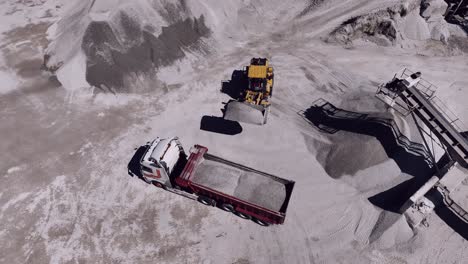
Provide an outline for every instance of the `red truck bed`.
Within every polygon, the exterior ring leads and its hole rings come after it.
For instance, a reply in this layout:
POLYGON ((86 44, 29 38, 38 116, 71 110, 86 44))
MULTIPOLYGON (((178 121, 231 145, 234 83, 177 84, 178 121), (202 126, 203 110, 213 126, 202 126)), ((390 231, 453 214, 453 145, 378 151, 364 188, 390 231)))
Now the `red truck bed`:
POLYGON ((194 193, 208 197, 220 203, 227 203, 233 205, 236 211, 251 215, 266 222, 276 224, 280 224, 284 222, 286 211, 294 185, 293 181, 286 180, 236 163, 231 162, 207 153, 208 149, 202 146, 196 145, 193 152, 189 156, 186 166, 176 181, 179 186, 190 189, 194 193))

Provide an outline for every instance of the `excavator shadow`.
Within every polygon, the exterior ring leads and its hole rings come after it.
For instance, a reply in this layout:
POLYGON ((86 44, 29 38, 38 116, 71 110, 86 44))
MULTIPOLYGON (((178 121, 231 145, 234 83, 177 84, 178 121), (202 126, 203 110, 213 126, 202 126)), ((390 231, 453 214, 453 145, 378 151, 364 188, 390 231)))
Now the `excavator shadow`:
POLYGON ((231 77, 231 80, 223 81, 222 80, 221 91, 223 93, 229 95, 232 99, 236 100, 240 99, 241 92, 243 87, 247 87, 248 85, 248 80, 243 71, 241 70, 234 70, 231 77))
POLYGON ((243 129, 239 122, 227 119, 225 119, 225 115, 227 108, 228 103, 235 100, 231 100, 228 102, 223 102, 224 106, 221 110, 222 114, 222 117, 215 116, 211 115, 211 116, 207 115, 203 116, 200 123, 200 129, 206 131, 220 134, 229 135, 236 135, 242 133, 243 129))
POLYGON ((227 102, 223 103, 224 107, 221 110, 223 114, 222 117, 215 116, 211 115, 211 116, 206 115, 202 117, 200 124, 200 129, 205 131, 227 135, 233 135, 240 134, 243 130, 243 129, 239 122, 225 118, 227 109, 229 103, 234 102, 240 99, 242 88, 248 86, 248 80, 244 73, 244 71, 240 70, 234 70, 231 76, 231 80, 222 81, 220 91, 225 94, 227 94, 231 99, 227 102))
POLYGON ((370 114, 359 113, 345 110, 338 108, 323 99, 319 99, 313 103, 311 107, 304 111, 298 113, 308 122, 322 132, 332 134, 342 131, 351 132, 374 137, 380 142, 388 157, 394 160, 401 170, 401 171, 414 177, 390 189, 369 198, 369 201, 375 205, 387 211, 398 212, 400 208, 411 195, 417 190, 435 173, 430 154, 422 144, 410 141, 399 129, 394 120, 373 116, 370 114))
POLYGON ((200 129, 205 131, 222 134, 227 135, 233 135, 240 134, 243 130, 242 126, 238 122, 225 119, 222 117, 212 116, 208 116, 206 115, 202 117, 200 124, 200 129))

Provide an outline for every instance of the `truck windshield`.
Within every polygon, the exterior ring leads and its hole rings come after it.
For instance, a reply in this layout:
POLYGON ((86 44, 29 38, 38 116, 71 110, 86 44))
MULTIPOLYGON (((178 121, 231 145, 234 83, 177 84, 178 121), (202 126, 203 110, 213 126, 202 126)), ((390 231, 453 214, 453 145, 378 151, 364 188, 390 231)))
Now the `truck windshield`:
POLYGON ((152 173, 152 170, 150 168, 143 166, 142 165, 142 170, 146 172, 152 173))

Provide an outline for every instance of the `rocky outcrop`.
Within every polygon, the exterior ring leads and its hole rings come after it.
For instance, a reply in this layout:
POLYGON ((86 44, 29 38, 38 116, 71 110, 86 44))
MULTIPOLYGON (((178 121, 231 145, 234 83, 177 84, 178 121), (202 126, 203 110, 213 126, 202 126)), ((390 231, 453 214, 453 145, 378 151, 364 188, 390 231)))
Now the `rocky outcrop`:
POLYGON ((421 0, 420 14, 423 18, 428 19, 435 16, 442 16, 446 13, 448 6, 448 4, 443 0, 421 0))
POLYGON ((395 43, 399 37, 398 32, 397 20, 407 15, 408 11, 408 6, 404 5, 400 5, 373 13, 356 17, 348 20, 330 34, 328 41, 335 41, 340 43, 349 44, 354 40, 362 38, 372 41, 380 45, 391 45, 395 43))
POLYGON ((433 40, 448 44, 453 34, 457 34, 457 37, 461 37, 457 30, 447 23, 444 16, 447 14, 449 5, 443 0, 424 0, 420 1, 407 1, 406 3, 372 13, 353 18, 345 22, 331 33, 327 41, 336 42, 347 45, 358 39, 364 39, 384 46, 400 44, 403 46, 409 45, 410 46, 422 41, 433 40))
POLYGON ((448 7, 447 11, 445 14, 445 18, 448 22, 459 26, 464 29, 465 32, 468 33, 468 0, 445 0, 446 3, 447 1, 448 7))
POLYGON ((445 1, 441 0, 422 0, 421 3, 420 14, 426 21, 428 25, 429 30, 431 39, 441 41, 446 43, 450 36, 450 34, 447 23, 444 18, 444 14, 446 13, 448 5, 445 1))

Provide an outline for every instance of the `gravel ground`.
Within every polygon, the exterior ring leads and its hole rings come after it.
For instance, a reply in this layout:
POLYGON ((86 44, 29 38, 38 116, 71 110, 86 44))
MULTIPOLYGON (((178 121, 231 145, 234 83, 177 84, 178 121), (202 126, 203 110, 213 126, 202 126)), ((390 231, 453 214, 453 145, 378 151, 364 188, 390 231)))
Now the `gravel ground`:
MULTIPOLYGON (((325 1, 319 5, 312 1, 257 0, 253 1, 106 1, 78 1, 84 8, 81 13, 67 12, 73 1, 57 0, 1 1, 0 69, 4 87, 0 87, 0 174, 3 188, 0 194, 0 263, 350 263, 464 263, 468 257, 468 242, 435 214, 428 219, 429 226, 412 230, 400 214, 387 211, 371 203, 368 198, 399 188, 414 177, 402 171, 393 159, 386 159, 379 141, 363 135, 352 144, 345 144, 347 131, 339 132, 344 141, 325 136, 301 117, 298 112, 308 109, 317 98, 323 98, 339 107, 354 111, 381 111, 383 106, 373 95, 378 84, 387 81, 403 67, 422 72, 424 77, 438 86, 437 96, 450 104, 463 121, 468 121, 466 80, 467 56, 460 53, 456 56, 441 42, 415 42, 387 47, 357 39, 347 48, 322 42, 332 30, 351 18, 394 5, 396 1, 366 0, 325 1), (265 228, 225 212, 159 189, 138 179, 128 177, 126 167, 136 147, 157 137, 179 136, 185 148, 195 144, 207 146, 212 154, 296 182, 284 225, 265 228), (139 14, 130 21, 146 21, 145 30, 159 36, 163 27, 173 23, 171 12, 183 11, 182 19, 197 18, 177 26, 169 27, 164 36, 173 39, 175 30, 210 29, 209 38, 201 38, 205 53, 174 43, 174 57, 159 66, 154 82, 138 72, 130 72, 132 86, 122 90, 141 93, 93 93, 86 85, 86 58, 79 47, 90 20, 109 20, 109 9, 119 15, 123 9, 139 14), (268 123, 264 126, 242 123, 242 132, 231 136, 200 130, 200 119, 206 115, 218 115, 228 96, 219 92, 221 80, 229 79, 234 69, 239 69, 253 57, 267 56, 275 68, 275 91, 268 123), (63 15, 61 34, 50 54, 57 53, 49 62, 57 66, 63 63, 57 79, 41 70, 44 55, 54 30, 49 27, 63 15), (357 151, 340 152, 342 144, 357 151), (347 163, 348 158, 361 162, 347 163), (319 153, 332 153, 328 158, 319 153), (151 84, 142 88, 137 84, 151 84), (78 17, 80 22, 71 26, 78 17)), ((111 24, 117 37, 129 33, 118 23, 128 21, 124 19, 111 24)), ((413 126, 402 120, 408 137, 415 139, 413 126)), ((137 53, 151 55, 151 49, 137 49, 137 53)), ((239 184, 249 184, 251 179, 240 177, 239 184)), ((281 186, 268 186, 276 193, 281 186)), ((104 38, 103 46, 113 44, 104 38)), ((133 37, 127 44, 140 40, 133 37)))

